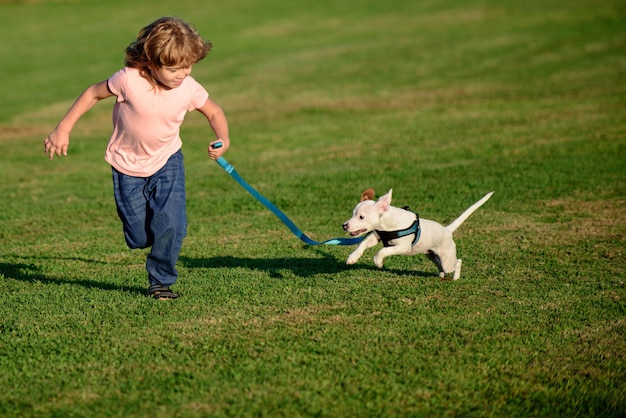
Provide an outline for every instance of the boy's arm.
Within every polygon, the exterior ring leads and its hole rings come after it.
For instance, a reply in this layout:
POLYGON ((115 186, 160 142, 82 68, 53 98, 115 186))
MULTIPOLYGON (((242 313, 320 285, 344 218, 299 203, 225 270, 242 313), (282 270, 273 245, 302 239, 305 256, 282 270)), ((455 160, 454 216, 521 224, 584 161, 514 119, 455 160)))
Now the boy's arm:
POLYGON ((228 149, 230 145, 228 122, 222 108, 210 99, 207 99, 206 103, 198 109, 207 119, 216 136, 216 140, 210 142, 208 149, 209 157, 215 160, 221 157, 228 149), (214 149, 211 145, 218 141, 222 142, 222 147, 214 149))
POLYGON ((58 156, 67 155, 70 134, 75 124, 94 104, 103 99, 113 95, 109 90, 107 84, 107 80, 89 86, 78 98, 62 119, 54 130, 44 141, 44 152, 49 155, 49 160, 53 159, 55 153, 58 156))

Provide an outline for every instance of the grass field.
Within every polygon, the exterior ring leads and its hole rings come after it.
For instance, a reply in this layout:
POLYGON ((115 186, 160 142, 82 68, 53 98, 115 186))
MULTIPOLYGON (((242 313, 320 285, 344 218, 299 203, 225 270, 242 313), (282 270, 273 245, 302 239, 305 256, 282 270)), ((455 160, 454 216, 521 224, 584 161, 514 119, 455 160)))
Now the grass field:
POLYGON ((4 417, 404 417, 463 416, 486 417, 622 417, 626 415, 626 3, 622 0, 528 0, 252 1, 0 1, 0 156, 0 283, 0 415, 4 417), (396 206, 409 205, 424 217, 447 223, 491 189, 496 194, 454 234, 464 269, 458 282, 440 281, 435 267, 423 256, 389 258, 381 271, 372 265, 372 249, 354 266, 344 265, 351 247, 305 245, 205 155, 211 132, 201 114, 189 114, 182 130, 187 173, 189 230, 179 261, 178 301, 159 303, 146 297, 145 252, 127 250, 115 211, 109 167, 102 158, 109 135, 112 99, 98 104, 75 128, 67 157, 47 161, 42 142, 84 87, 113 75, 123 64, 123 51, 141 27, 164 14, 188 19, 214 43, 214 50, 193 72, 229 116, 232 146, 226 156, 244 178, 279 207, 314 240, 343 236, 341 227, 364 188, 373 187, 381 194, 392 187, 396 206))

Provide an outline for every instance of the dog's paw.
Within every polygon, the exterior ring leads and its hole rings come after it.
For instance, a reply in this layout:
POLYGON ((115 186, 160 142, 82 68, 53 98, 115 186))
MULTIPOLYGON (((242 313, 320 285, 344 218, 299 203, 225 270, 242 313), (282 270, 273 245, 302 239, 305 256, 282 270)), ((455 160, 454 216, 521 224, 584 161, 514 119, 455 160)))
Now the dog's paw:
POLYGON ((376 267, 381 268, 383 267, 383 261, 384 257, 383 257, 378 254, 377 254, 373 257, 373 261, 376 266, 376 267))
POLYGON ((355 264, 358 261, 360 257, 360 255, 352 253, 353 254, 350 254, 347 260, 346 264, 351 265, 355 264))

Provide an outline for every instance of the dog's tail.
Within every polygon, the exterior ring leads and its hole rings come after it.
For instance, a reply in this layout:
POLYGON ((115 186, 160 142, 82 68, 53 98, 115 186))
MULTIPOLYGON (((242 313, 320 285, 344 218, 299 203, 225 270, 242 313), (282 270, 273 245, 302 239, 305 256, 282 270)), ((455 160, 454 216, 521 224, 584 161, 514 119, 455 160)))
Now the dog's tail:
POLYGON ((468 218, 490 198, 494 192, 488 193, 478 201, 471 206, 465 211, 456 219, 450 224, 446 228, 452 232, 453 232, 468 218))

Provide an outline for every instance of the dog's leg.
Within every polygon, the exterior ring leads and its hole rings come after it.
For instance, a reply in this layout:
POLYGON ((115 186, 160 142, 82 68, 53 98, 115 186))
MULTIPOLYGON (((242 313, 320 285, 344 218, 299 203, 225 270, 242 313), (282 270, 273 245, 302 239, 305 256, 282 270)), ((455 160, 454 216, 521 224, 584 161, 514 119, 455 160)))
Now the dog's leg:
POLYGON ((445 279, 445 272, 443 268, 441 260, 438 254, 434 253, 431 249, 429 251, 425 253, 426 257, 436 265, 438 269, 439 273, 439 277, 443 280, 445 279))
POLYGON ((461 259, 457 259, 456 261, 454 274, 453 276, 453 280, 458 280, 460 277, 462 261, 461 259))
POLYGON ((384 258, 394 255, 409 255, 411 249, 411 245, 409 240, 407 243, 399 243, 395 245, 383 248, 375 254, 373 258, 374 264, 379 268, 383 268, 383 262, 384 258))
POLYGON ((355 264, 360 258, 365 250, 374 246, 379 242, 378 236, 373 233, 369 233, 371 234, 365 238, 358 246, 355 251, 350 254, 347 260, 347 264, 350 265, 355 264))
POLYGON ((460 258, 459 260, 456 255, 456 246, 454 242, 451 237, 447 243, 443 248, 439 248, 438 253, 438 260, 439 258, 438 266, 440 270, 440 277, 445 280, 446 278, 446 274, 454 274, 450 280, 458 280, 460 277, 460 271, 462 262, 460 258))

